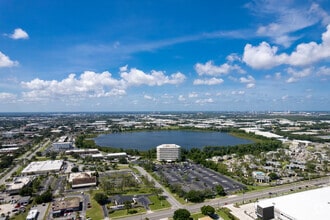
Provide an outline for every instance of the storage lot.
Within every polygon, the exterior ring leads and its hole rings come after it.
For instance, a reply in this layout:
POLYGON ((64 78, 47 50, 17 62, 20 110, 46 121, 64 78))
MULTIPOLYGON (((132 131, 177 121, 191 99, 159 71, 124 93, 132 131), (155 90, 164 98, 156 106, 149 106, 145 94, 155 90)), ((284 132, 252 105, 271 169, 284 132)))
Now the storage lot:
POLYGON ((244 189, 245 187, 244 185, 231 179, 212 170, 206 168, 200 165, 191 163, 184 163, 182 164, 174 164, 156 165, 156 173, 160 176, 164 176, 170 185, 179 184, 181 185, 183 190, 187 192, 191 190, 195 190, 214 189, 218 185, 222 185, 227 194, 244 189))

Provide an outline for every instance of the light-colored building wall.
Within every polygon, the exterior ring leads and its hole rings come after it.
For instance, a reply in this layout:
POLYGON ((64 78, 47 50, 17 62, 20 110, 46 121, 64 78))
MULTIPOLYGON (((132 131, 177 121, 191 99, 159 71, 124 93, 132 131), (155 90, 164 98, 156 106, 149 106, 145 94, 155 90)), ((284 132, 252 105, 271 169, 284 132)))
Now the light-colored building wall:
POLYGON ((181 156, 181 148, 179 145, 173 144, 164 144, 157 146, 157 160, 160 161, 173 161, 180 160, 181 156))

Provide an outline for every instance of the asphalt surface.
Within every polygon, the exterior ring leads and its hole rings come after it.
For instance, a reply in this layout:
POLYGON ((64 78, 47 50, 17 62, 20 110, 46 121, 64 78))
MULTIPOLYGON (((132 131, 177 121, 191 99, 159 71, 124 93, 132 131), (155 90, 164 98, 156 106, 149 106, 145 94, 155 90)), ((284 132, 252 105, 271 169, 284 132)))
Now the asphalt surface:
MULTIPOLYGON (((249 201, 277 196, 288 192, 293 193, 298 190, 304 189, 308 189, 312 186, 318 186, 330 183, 330 177, 322 178, 308 181, 298 182, 293 184, 274 187, 268 188, 264 190, 248 192, 243 194, 239 195, 230 196, 225 198, 215 199, 202 203, 195 204, 191 205, 184 205, 180 204, 180 206, 172 207, 172 209, 164 210, 156 212, 144 214, 143 218, 147 217, 151 220, 158 220, 174 216, 173 215, 173 212, 180 207, 180 208, 184 208, 188 210, 192 213, 200 212, 201 207, 205 205, 210 205, 216 208, 229 204, 239 203, 243 203, 243 199, 247 204, 249 201)), ((122 220, 136 220, 138 216, 131 216, 129 217, 119 218, 122 220)), ((154 180, 156 184, 158 183, 154 180)))

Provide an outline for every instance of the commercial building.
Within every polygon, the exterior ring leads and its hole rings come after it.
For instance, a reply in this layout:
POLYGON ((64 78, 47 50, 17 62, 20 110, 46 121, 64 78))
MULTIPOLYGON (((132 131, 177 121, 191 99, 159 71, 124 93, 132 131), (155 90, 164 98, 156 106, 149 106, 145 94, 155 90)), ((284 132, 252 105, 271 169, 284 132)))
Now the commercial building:
POLYGON ((62 198, 53 202, 52 205, 52 213, 53 217, 59 217, 65 215, 66 213, 78 211, 82 210, 82 203, 79 197, 71 197, 69 198, 62 198))
POLYGON ((256 205, 256 213, 258 217, 263 220, 273 219, 273 218, 281 220, 296 220, 325 219, 329 219, 330 213, 330 187, 324 187, 320 188, 279 197, 276 197, 259 201, 256 205))
POLYGON ((63 165, 63 160, 50 160, 46 161, 43 161, 31 162, 27 167, 23 169, 22 174, 28 175, 29 174, 45 174, 51 172, 59 172, 61 169, 63 165))
POLYGON ((92 173, 90 172, 80 172, 78 173, 72 173, 70 174, 68 182, 72 184, 72 188, 78 188, 85 187, 96 186, 97 184, 97 180, 96 176, 92 175, 92 173))
POLYGON ((52 150, 55 151, 64 151, 68 150, 73 149, 73 142, 69 140, 67 136, 63 136, 61 137, 60 137, 58 141, 53 143, 52 144, 52 150))
POLYGON ((160 161, 164 161, 171 162, 175 161, 180 160, 181 156, 181 150, 180 152, 181 147, 179 145, 173 144, 164 144, 157 146, 157 160, 160 161))
POLYGON ((18 194, 21 189, 25 186, 30 184, 34 178, 35 177, 14 177, 13 181, 9 183, 6 184, 6 192, 11 195, 16 194, 18 194))

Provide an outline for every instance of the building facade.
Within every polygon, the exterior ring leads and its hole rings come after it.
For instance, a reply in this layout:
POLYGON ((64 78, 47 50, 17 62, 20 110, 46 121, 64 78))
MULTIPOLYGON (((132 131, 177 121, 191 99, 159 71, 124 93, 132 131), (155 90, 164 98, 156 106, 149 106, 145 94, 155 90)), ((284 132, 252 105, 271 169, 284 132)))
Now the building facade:
POLYGON ((160 161, 164 161, 171 162, 176 161, 181 159, 181 148, 179 145, 173 144, 163 144, 158 146, 157 147, 157 160, 160 161))

